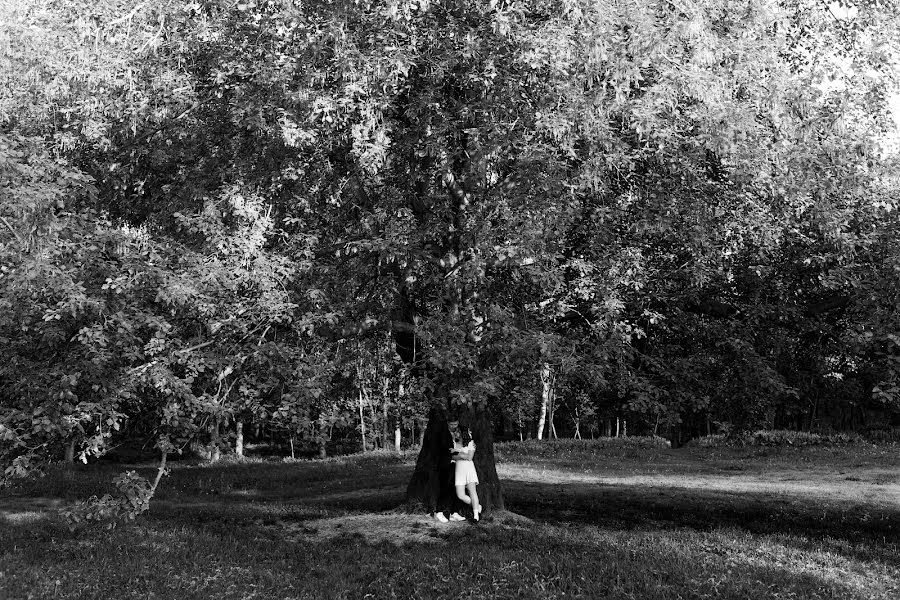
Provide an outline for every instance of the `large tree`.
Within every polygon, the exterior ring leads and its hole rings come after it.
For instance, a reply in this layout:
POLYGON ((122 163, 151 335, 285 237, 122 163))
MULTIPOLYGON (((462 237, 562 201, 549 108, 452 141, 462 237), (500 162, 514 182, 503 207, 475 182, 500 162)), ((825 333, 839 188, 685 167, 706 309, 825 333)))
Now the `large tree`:
MULTIPOLYGON (((599 2, 257 2, 83 3, 73 0, 48 7, 27 4, 9 13, 15 51, 3 71, 12 84, 0 99, 3 135, 38 134, 64 166, 58 178, 46 152, 23 161, 19 141, 8 143, 14 174, 1 183, 21 200, 4 208, 3 251, 15 268, 2 282, 20 301, 20 313, 4 317, 3 331, 36 331, 5 351, 10 363, 39 365, 48 351, 57 365, 39 374, 61 387, 79 372, 76 396, 113 398, 97 380, 127 381, 146 396, 107 403, 111 414, 153 415, 148 430, 186 440, 241 415, 262 414, 292 431, 320 435, 327 394, 364 380, 362 355, 388 335, 433 410, 408 496, 434 509, 446 493, 447 419, 459 419, 473 429, 487 515, 503 503, 492 454, 490 413, 518 402, 524 382, 533 382, 536 398, 543 373, 556 372, 560 387, 597 397, 600 411, 633 413, 668 429, 700 416, 752 427, 776 404, 788 406, 801 393, 796 364, 805 351, 819 379, 837 371, 861 375, 886 404, 896 404, 896 307, 891 286, 896 182, 888 178, 890 156, 880 150, 897 41, 897 14, 877 3, 860 7, 854 18, 837 18, 829 6, 810 0, 699 1, 680 6, 615 0, 599 2), (27 275, 43 256, 37 246, 14 258, 34 231, 57 252, 67 286, 27 275), (103 253, 105 238, 144 249, 103 258, 101 269, 82 269, 103 253), (41 230, 28 201, 62 210, 41 230), (811 332, 824 328, 835 343, 808 344, 811 332), (109 340, 126 345, 128 352, 106 353, 109 340), (35 51, 54 38, 55 52, 35 51), (61 200, 70 181, 80 190, 61 200), (37 87, 29 71, 50 82, 37 87)), ((14 393, 17 409, 3 415, 18 444, 45 419, 28 390, 14 393)), ((80 406, 60 388, 61 423, 85 423, 67 412, 80 406)), ((49 428, 65 438, 68 425, 49 428)), ((4 381, 23 378, 3 370, 4 381)))

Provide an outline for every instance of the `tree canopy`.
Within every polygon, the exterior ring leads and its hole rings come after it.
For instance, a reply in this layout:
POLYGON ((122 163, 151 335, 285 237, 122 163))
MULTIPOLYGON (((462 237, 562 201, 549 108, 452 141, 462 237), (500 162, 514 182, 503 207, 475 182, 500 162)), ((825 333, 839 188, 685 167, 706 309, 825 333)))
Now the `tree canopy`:
POLYGON ((386 443, 388 429, 422 430, 429 404, 490 408, 498 434, 534 435, 544 387, 557 399, 548 428, 601 434, 614 418, 628 419, 632 432, 681 437, 762 427, 857 429, 895 427, 900 419, 900 332, 897 125, 890 114, 900 71, 900 12, 893 2, 824 3, 818 0, 566 1, 161 1, 0 2, 0 461, 12 476, 50 459, 100 456, 114 446, 135 443, 170 454, 198 441, 218 448, 252 424, 257 436, 325 447, 366 437, 386 443))

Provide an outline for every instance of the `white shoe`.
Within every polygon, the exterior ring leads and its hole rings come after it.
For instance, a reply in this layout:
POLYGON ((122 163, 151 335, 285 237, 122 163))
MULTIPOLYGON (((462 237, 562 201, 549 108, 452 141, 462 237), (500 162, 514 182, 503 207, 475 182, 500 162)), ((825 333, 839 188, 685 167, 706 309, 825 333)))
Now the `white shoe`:
POLYGON ((480 512, 481 512, 480 508, 473 510, 474 519, 476 522, 479 521, 480 512))
POLYGON ((453 513, 449 518, 450 521, 463 521, 466 519, 458 513, 453 513))
POLYGON ((442 512, 437 512, 436 514, 435 512, 435 517, 439 522, 443 523, 447 523, 448 521, 447 516, 446 518, 442 512))

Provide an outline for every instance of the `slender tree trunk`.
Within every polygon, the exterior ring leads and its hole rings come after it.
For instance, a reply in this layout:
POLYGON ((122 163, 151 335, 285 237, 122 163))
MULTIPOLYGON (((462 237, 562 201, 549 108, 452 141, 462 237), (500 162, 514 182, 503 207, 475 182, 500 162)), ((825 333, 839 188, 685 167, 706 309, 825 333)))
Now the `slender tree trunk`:
POLYGON ((810 433, 819 428, 815 427, 818 416, 819 398, 818 392, 816 393, 812 412, 810 418, 809 431, 810 433))
POLYGON ((517 411, 517 424, 520 441, 524 441, 524 437, 523 430, 524 429, 521 408, 521 406, 518 406, 517 411))
POLYGON ((74 437, 70 438, 65 447, 64 462, 69 465, 74 464, 75 445, 76 443, 74 437))
POLYGON ((161 457, 156 476, 152 485, 151 490, 151 497, 155 492, 161 479, 165 473, 167 462, 167 454, 169 454, 165 451, 161 453, 161 457))
POLYGON ((366 394, 368 401, 372 423, 371 438, 373 442, 373 448, 375 449, 379 448, 379 444, 382 440, 380 435, 378 434, 377 417, 376 409, 370 395, 366 394))
MULTIPOLYGON (((402 419, 399 410, 405 395, 403 382, 401 381, 398 386, 397 405, 395 412, 394 419, 395 430, 394 431, 394 441, 395 449, 397 453, 401 452, 402 419)), ((414 432, 412 438, 414 440, 414 432)))
POLYGON ((536 436, 538 440, 542 439, 547 416, 551 393, 551 368, 549 363, 544 362, 540 372, 540 376, 542 387, 541 400, 541 404, 537 429, 536 436))
POLYGON ((382 398, 383 402, 382 409, 382 447, 386 449, 389 444, 390 431, 389 412, 389 396, 390 382, 387 376, 384 376, 382 382, 382 398))
POLYGON ((617 439, 620 435, 620 421, 619 417, 616 417, 616 423, 615 436, 617 439))
POLYGON ((292 433, 289 437, 290 451, 290 455, 291 459, 295 459, 294 435, 292 433))
POLYGON ((557 439, 555 427, 555 390, 552 380, 549 392, 548 422, 549 420, 548 435, 548 439, 557 439))
POLYGON ((242 421, 238 420, 235 425, 236 429, 235 448, 235 453, 237 456, 244 457, 244 444, 243 425, 242 421))
POLYGON ((362 452, 365 453, 366 451, 366 437, 365 433, 364 412, 364 400, 362 387, 360 385, 359 392, 359 408, 360 428, 361 436, 362 452))
POLYGON ((211 428, 211 444, 209 461, 212 463, 218 462, 221 456, 220 445, 220 424, 218 419, 214 419, 211 428))

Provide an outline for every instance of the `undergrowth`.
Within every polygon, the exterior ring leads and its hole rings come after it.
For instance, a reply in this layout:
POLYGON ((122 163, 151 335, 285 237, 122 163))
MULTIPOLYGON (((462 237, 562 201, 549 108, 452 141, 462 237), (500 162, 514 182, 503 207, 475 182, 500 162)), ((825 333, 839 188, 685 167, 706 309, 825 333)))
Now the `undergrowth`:
POLYGON ((670 441, 660 437, 629 436, 631 437, 605 437, 580 440, 567 438, 563 439, 513 441, 494 444, 494 450, 497 461, 505 461, 532 458, 557 458, 561 460, 574 459, 589 459, 593 457, 605 457, 618 451, 656 451, 670 448, 670 441))
POLYGON ((840 433, 824 434, 787 430, 757 430, 759 431, 736 433, 731 435, 719 434, 707 436, 692 440, 691 444, 703 448, 757 446, 838 446, 871 444, 863 436, 853 433, 840 433))

